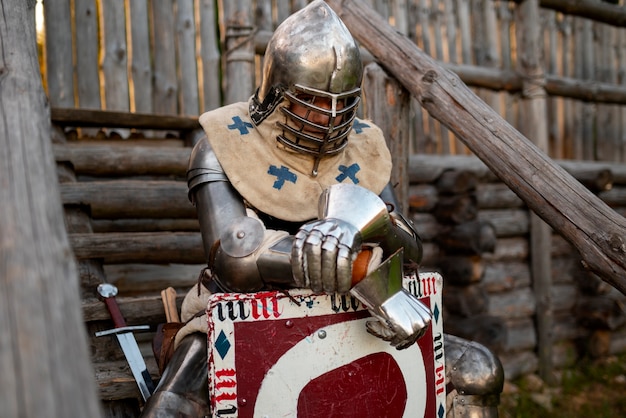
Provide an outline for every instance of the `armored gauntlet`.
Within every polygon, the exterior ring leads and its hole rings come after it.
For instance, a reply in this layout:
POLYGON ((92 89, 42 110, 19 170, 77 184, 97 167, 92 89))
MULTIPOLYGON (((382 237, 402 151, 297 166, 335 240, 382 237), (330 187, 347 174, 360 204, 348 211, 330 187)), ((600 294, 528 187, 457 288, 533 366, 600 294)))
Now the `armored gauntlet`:
POLYGON ((421 246, 416 235, 411 234, 412 229, 409 224, 400 229, 396 227, 398 220, 390 216, 385 203, 375 194, 361 187, 347 184, 338 184, 327 189, 320 198, 320 219, 306 224, 298 232, 293 243, 291 260, 294 278, 298 286, 309 287, 315 291, 334 292, 350 292, 366 306, 376 321, 368 322, 368 331, 399 349, 407 348, 423 335, 431 322, 431 312, 422 302, 402 287, 404 248, 410 253, 409 263, 416 265, 421 261, 421 246), (392 256, 351 289, 353 262, 365 242, 377 242, 387 249, 391 248, 396 251, 392 256))

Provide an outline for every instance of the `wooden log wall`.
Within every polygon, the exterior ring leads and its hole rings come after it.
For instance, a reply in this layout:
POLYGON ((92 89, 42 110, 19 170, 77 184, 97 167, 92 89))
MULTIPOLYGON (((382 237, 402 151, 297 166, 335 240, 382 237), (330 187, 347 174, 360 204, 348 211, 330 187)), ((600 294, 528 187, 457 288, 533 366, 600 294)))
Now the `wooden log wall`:
MULTIPOLYGON (((442 272, 444 279, 444 329, 448 332, 483 343, 497 352, 503 363, 507 380, 538 371, 536 315, 537 305, 533 291, 529 257, 530 215, 522 200, 494 176, 479 159, 469 156, 418 156, 411 156, 409 163, 410 179, 409 194, 410 214, 425 244, 424 269, 442 272)), ((626 312, 623 308, 626 297, 583 269, 578 252, 560 236, 553 234, 551 245, 553 323, 552 338, 552 363, 555 369, 571 366, 584 354, 598 357, 625 352, 626 312)), ((626 182, 624 166, 619 164, 560 161, 562 166, 617 211, 626 214, 626 182)))
POLYGON ((152 341, 158 324, 165 322, 165 314, 160 295, 161 290, 171 286, 177 290, 179 307, 185 293, 192 287, 205 263, 195 209, 187 199, 186 171, 190 153, 191 127, 198 128, 197 120, 179 118, 165 122, 160 118, 123 117, 84 111, 53 114, 53 147, 69 239, 78 265, 83 314, 88 333, 94 371, 105 416, 138 416, 142 403, 137 386, 116 340, 110 336, 95 337, 95 332, 113 327, 109 314, 95 292, 98 284, 105 282, 115 284, 119 290, 117 300, 128 325, 150 325, 149 332, 134 333, 154 381, 160 377, 152 349, 152 341), (101 129, 96 137, 80 136, 80 130, 68 129, 65 124, 93 126, 99 122, 105 126, 114 120, 130 122, 130 126, 167 129, 150 129, 154 137, 134 136, 124 140, 113 134, 106 136, 101 129), (178 128, 179 136, 171 135, 178 128))
MULTIPOLYGON (((292 1, 246 0, 234 3, 192 0, 136 0, 124 2, 99 2, 95 0, 67 0, 39 2, 42 13, 38 18, 44 80, 52 106, 194 116, 224 104, 249 98, 258 82, 264 48, 275 27, 293 12, 308 4, 307 0, 292 1)), ((624 11, 618 6, 607 5, 589 6, 581 13, 567 1, 543 0, 540 15, 548 102, 549 155, 558 159, 626 161, 626 151, 623 139, 626 128, 626 29, 618 24, 624 11)), ((459 74, 462 80, 474 88, 481 98, 514 126, 519 126, 519 99, 523 82, 517 73, 516 2, 499 0, 423 0, 389 1, 363 0, 427 53, 459 74)), ((430 117, 413 100, 410 113, 410 152, 433 154, 468 154, 467 149, 445 127, 430 117)))

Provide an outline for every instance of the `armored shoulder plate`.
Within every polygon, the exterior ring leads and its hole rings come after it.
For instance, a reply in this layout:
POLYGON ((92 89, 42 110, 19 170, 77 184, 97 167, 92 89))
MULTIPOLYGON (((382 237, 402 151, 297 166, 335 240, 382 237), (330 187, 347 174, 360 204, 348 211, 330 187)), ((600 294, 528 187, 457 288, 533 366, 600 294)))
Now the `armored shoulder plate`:
POLYGON ((204 137, 197 142, 192 151, 190 157, 187 174, 188 192, 188 196, 191 201, 195 203, 193 196, 193 190, 202 183, 218 181, 228 181, 228 180, 212 148, 205 135, 204 137))

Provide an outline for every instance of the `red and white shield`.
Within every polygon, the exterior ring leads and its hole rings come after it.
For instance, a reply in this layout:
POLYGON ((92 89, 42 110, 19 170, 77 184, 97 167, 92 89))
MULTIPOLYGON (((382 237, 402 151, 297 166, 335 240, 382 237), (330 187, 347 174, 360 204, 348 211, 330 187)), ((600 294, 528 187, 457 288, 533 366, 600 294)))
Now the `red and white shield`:
POLYGON ((360 302, 351 296, 317 295, 301 290, 284 292, 264 292, 252 294, 217 294, 212 296, 208 306, 209 330, 209 385, 213 417, 297 417, 301 418, 356 417, 445 417, 445 375, 441 310, 442 277, 434 272, 404 277, 404 286, 432 309, 434 319, 428 331, 415 345, 403 350, 397 350, 386 342, 367 333, 365 322, 374 320, 360 302))

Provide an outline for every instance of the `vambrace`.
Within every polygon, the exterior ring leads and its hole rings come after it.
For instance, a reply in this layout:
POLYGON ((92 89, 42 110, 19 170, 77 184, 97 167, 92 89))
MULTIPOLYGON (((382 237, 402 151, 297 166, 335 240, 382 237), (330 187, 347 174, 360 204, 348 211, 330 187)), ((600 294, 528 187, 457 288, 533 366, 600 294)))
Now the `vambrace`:
POLYGON ((380 198, 391 208, 389 213, 391 224, 385 240, 381 245, 385 250, 385 254, 392 254, 400 248, 404 248, 404 257, 405 263, 415 267, 421 263, 423 252, 421 240, 418 233, 413 224, 413 222, 403 216, 401 212, 396 210, 400 207, 391 184, 387 185, 380 194, 380 198))
POLYGON ((414 228, 412 222, 405 218, 401 213, 393 211, 389 213, 391 225, 385 239, 381 244, 387 253, 391 253, 400 248, 404 248, 404 259, 405 263, 409 264, 413 270, 416 270, 422 260, 423 254, 423 249, 420 237, 414 228))

